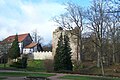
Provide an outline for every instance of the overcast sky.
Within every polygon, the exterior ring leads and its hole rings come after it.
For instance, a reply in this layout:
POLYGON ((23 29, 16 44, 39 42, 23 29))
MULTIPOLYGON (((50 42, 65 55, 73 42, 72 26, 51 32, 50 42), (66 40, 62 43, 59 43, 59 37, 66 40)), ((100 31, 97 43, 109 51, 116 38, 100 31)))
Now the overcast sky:
POLYGON ((15 35, 16 33, 20 34, 25 33, 30 33, 36 29, 40 36, 41 35, 44 39, 44 43, 48 43, 51 39, 52 41, 52 33, 57 27, 56 25, 55 27, 53 20, 52 22, 52 17, 59 15, 65 12, 65 8, 66 6, 62 4, 69 2, 69 1, 72 2, 71 1, 75 3, 79 4, 84 7, 89 5, 89 0, 4 0, 0 0, 0 40, 1 40, 11 35, 15 35))

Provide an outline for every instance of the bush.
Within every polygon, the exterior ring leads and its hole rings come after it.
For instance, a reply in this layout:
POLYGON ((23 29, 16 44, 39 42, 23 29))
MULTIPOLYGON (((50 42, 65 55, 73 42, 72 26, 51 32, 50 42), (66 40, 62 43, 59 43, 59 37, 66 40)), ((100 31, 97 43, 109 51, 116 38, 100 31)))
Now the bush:
POLYGON ((73 71, 77 71, 78 72, 85 67, 84 66, 84 65, 78 61, 73 61, 73 71))
POLYGON ((27 66, 27 57, 22 57, 24 58, 20 59, 18 63, 21 65, 18 67, 22 68, 26 68, 27 66))
POLYGON ((53 64, 53 60, 47 59, 45 60, 44 61, 44 66, 47 72, 53 72, 54 70, 53 64))
POLYGON ((27 66, 27 57, 23 56, 23 57, 18 59, 17 62, 12 62, 10 65, 10 67, 22 68, 26 68, 27 66))
POLYGON ((18 62, 12 62, 10 65, 10 67, 18 67, 19 66, 18 62))

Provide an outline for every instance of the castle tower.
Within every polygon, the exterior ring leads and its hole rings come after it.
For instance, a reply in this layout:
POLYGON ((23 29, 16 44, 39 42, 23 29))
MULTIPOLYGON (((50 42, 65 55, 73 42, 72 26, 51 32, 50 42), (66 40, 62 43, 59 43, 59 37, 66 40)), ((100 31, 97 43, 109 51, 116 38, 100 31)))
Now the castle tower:
POLYGON ((56 50, 59 38, 62 32, 62 35, 68 35, 70 42, 70 46, 72 50, 71 49, 72 55, 72 60, 77 60, 78 57, 79 59, 79 50, 77 50, 81 48, 78 48, 78 36, 74 34, 77 30, 78 31, 77 29, 76 31, 76 27, 74 30, 63 30, 63 28, 59 27, 53 32, 52 46, 52 51, 53 57, 56 53, 56 50))

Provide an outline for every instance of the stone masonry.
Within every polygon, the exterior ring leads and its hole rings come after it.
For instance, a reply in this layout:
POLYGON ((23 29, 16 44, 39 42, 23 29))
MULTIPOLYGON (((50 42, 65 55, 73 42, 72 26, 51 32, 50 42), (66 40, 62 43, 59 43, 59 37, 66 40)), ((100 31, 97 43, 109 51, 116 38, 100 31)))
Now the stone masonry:
MULTIPOLYGON (((64 30, 60 27, 58 27, 53 33, 52 46, 53 47, 52 50, 53 57, 55 55, 58 42, 59 38, 62 32, 62 35, 68 35, 70 42, 70 46, 72 50, 71 49, 72 55, 72 60, 77 60, 77 53, 78 49, 81 49, 79 48, 78 48, 77 44, 78 40, 77 42, 78 38, 79 37, 74 34, 74 33, 79 30, 75 30, 78 28, 76 28, 72 30, 64 30)), ((79 54, 78 57, 79 59, 79 54)))

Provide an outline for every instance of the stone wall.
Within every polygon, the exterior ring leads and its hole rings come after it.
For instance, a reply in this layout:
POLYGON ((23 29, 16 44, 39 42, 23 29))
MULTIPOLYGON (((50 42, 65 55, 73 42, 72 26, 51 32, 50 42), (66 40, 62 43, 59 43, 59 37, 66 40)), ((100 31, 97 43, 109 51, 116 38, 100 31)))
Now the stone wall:
MULTIPOLYGON (((53 47, 52 50, 53 57, 55 55, 58 42, 59 38, 62 32, 62 35, 68 35, 70 42, 70 46, 72 50, 71 49, 72 55, 72 59, 75 60, 77 59, 77 50, 80 49, 76 47, 78 47, 77 44, 78 40, 78 36, 76 36, 75 31, 76 33, 76 29, 72 30, 63 30, 63 29, 59 27, 59 28, 56 29, 53 33, 52 46, 53 47)), ((79 57, 79 56, 78 55, 78 57, 79 57)))
POLYGON ((41 52, 34 52, 30 54, 28 54, 28 58, 30 59, 39 60, 52 59, 53 59, 53 57, 52 52, 48 51, 45 51, 41 52))

